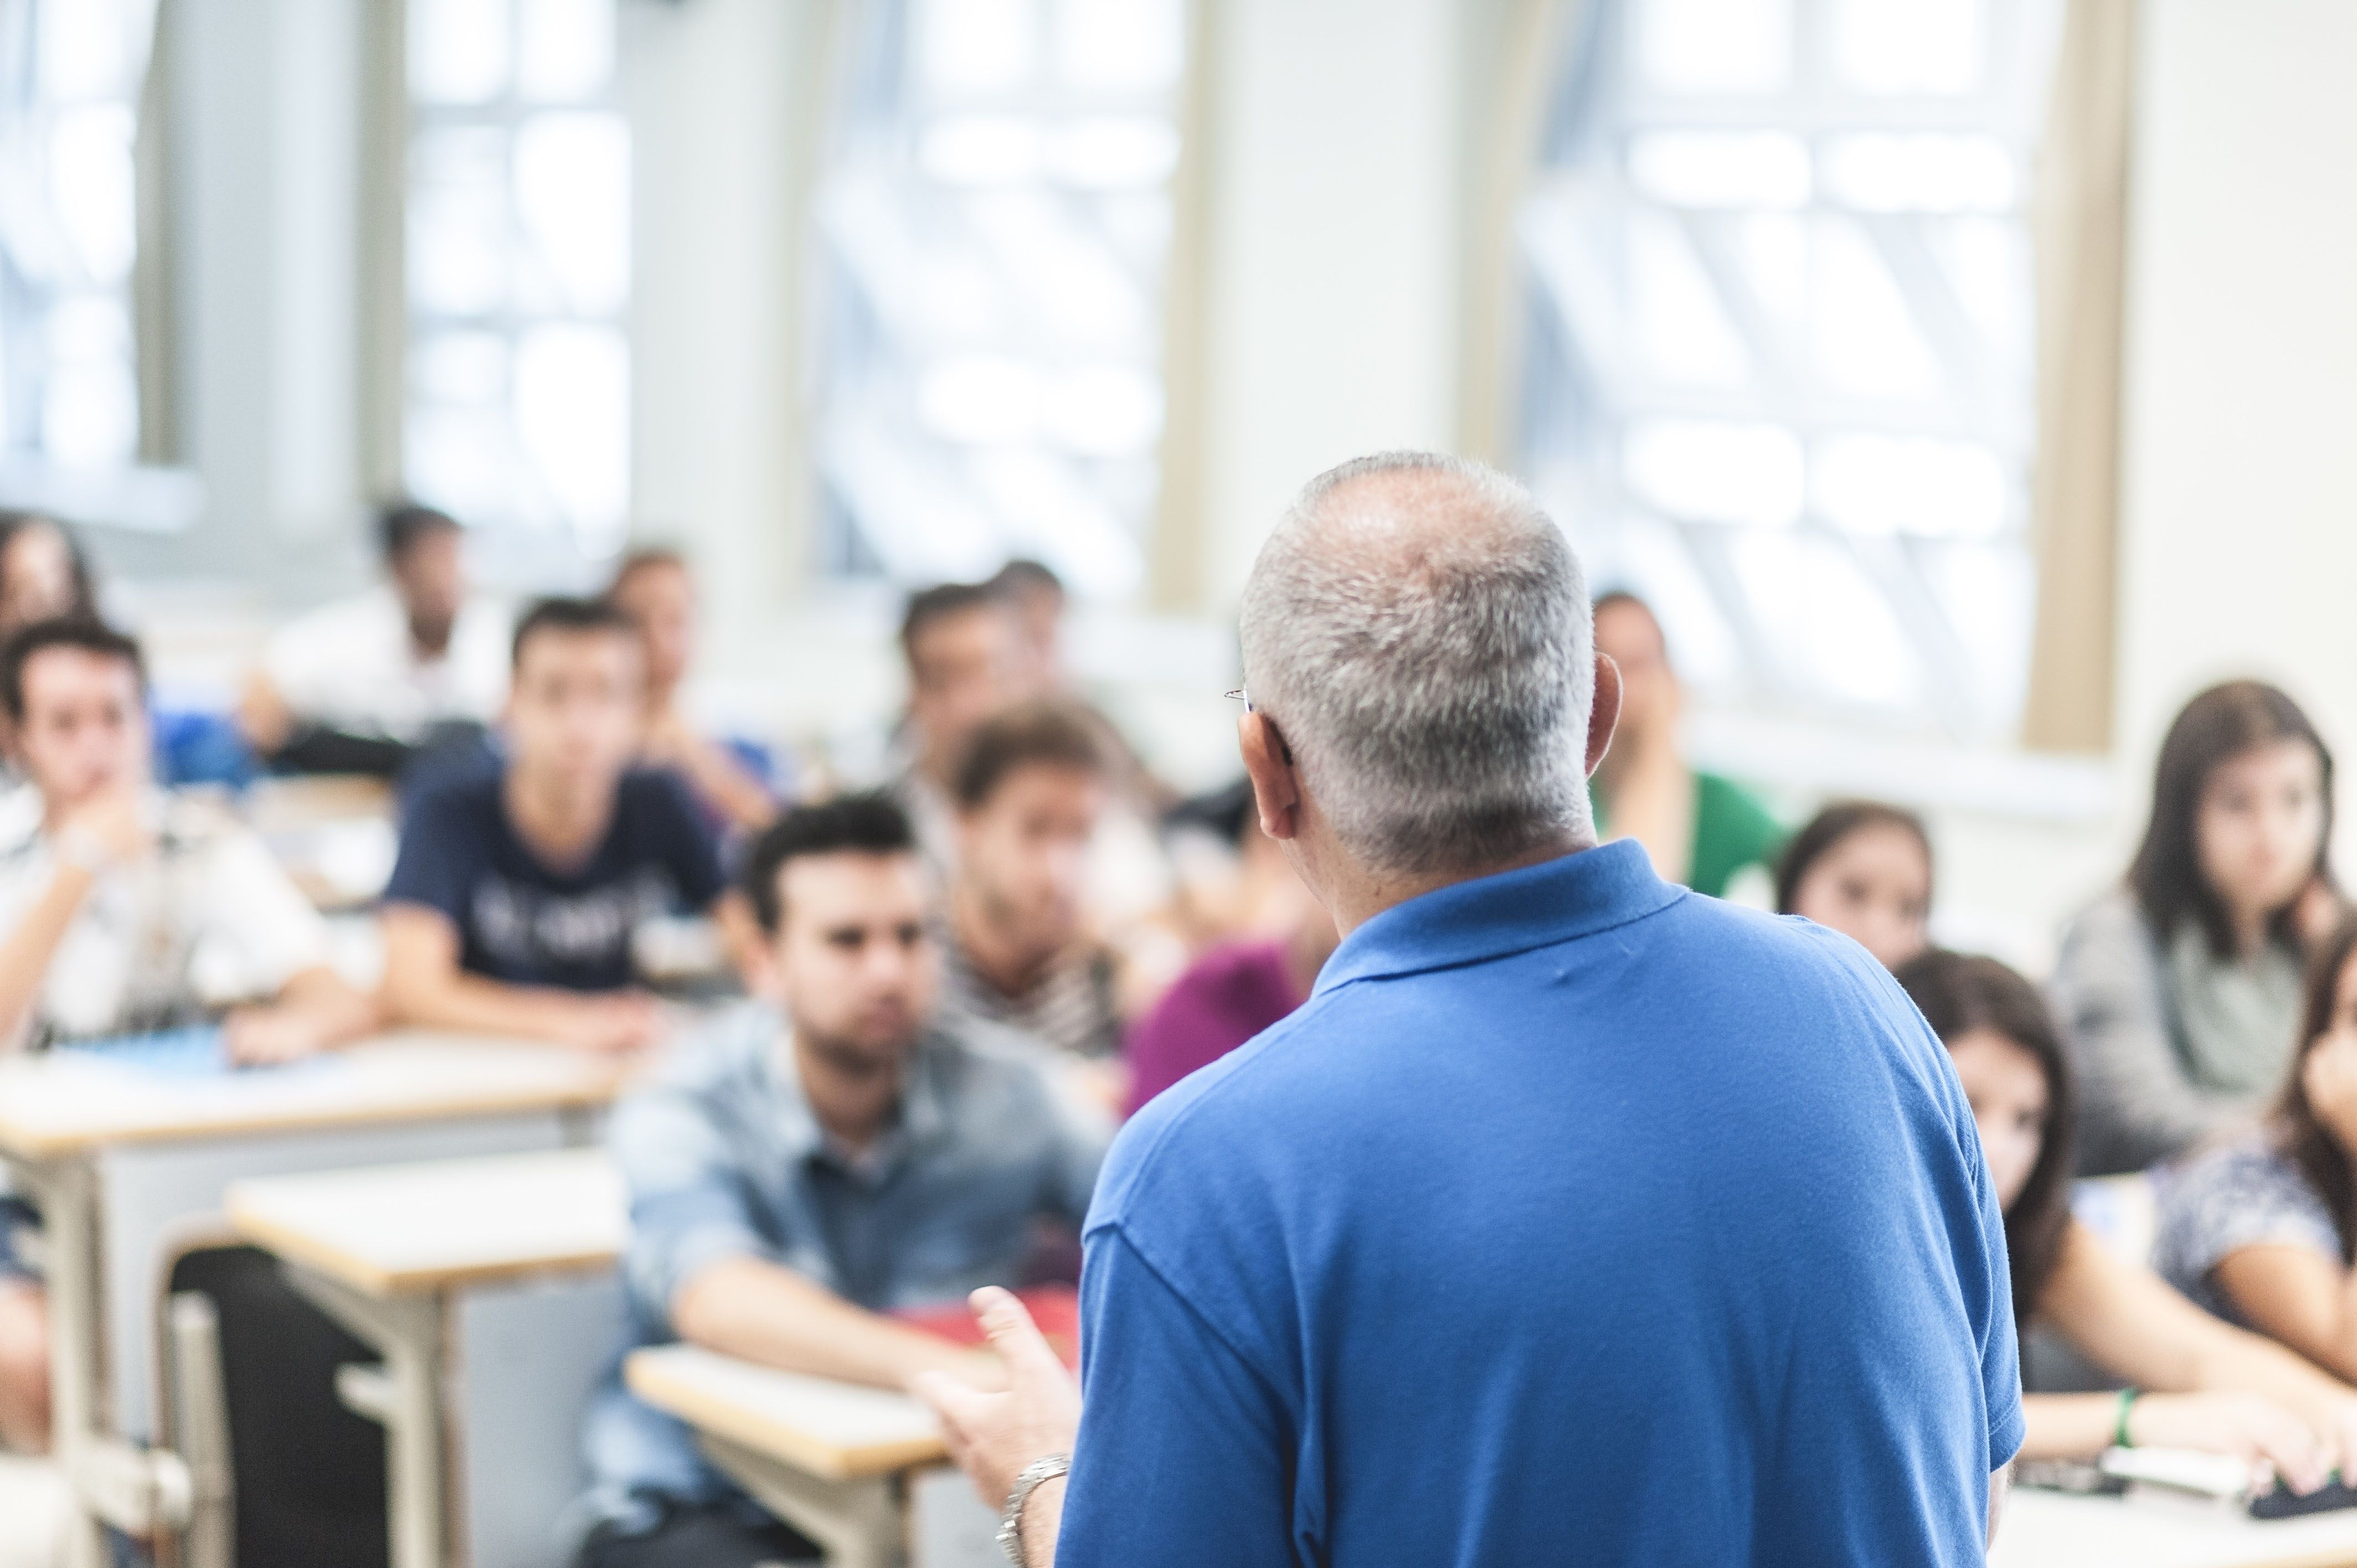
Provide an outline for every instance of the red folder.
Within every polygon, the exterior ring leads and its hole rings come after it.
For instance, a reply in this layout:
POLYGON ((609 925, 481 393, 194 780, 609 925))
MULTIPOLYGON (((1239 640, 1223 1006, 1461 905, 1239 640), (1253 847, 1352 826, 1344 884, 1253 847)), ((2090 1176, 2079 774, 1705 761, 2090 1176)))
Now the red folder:
MULTIPOLYGON (((1077 1369, 1079 1362, 1079 1316, 1077 1293, 1067 1285, 1037 1286, 1015 1293, 1060 1359, 1069 1367, 1077 1369)), ((970 1308, 962 1302, 941 1306, 898 1310, 891 1315, 896 1320, 962 1345, 983 1346, 987 1340, 970 1308)))

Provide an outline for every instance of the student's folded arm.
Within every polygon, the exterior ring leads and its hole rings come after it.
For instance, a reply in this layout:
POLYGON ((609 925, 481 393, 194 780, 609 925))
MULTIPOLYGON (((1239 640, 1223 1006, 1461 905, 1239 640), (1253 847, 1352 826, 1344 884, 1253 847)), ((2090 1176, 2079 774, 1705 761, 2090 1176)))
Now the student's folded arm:
POLYGON ((379 998, 388 1021, 425 1027, 508 1035, 570 1043, 581 1000, 568 993, 504 983, 467 973, 459 966, 459 936, 446 916, 428 907, 395 902, 386 904, 382 918, 386 962, 379 998))
POLYGON ((2134 1386, 2158 1392, 2239 1392, 2266 1396, 2298 1414, 2319 1433, 2336 1434, 2357 1417, 2357 1391, 2282 1345, 2229 1325, 2197 1307, 2152 1272, 2116 1258, 2083 1227, 2072 1225, 2040 1304, 2041 1315, 2087 1355, 2134 1386))
POLYGON ((60 864, 44 889, 0 940, 0 1043, 18 1040, 57 951, 92 884, 89 874, 75 866, 60 864))
POLYGON ((899 1390, 921 1371, 943 1371, 985 1383, 995 1381, 990 1360, 981 1354, 854 1305, 791 1269, 761 1257, 740 1252, 714 1256, 687 1273, 668 1302, 671 1325, 683 1340, 718 1352, 794 1372, 899 1390))
POLYGON ((330 966, 323 964, 307 968, 291 976, 279 992, 278 1007, 301 1015, 313 1030, 319 1048, 330 1048, 357 1040, 378 1027, 383 1015, 377 999, 353 986, 330 966))
POLYGON ((2265 1242, 2240 1247, 2225 1255, 2215 1267, 2213 1277, 2246 1322, 2342 1380, 2357 1379, 2357 1274, 2313 1248, 2292 1243, 2265 1242))

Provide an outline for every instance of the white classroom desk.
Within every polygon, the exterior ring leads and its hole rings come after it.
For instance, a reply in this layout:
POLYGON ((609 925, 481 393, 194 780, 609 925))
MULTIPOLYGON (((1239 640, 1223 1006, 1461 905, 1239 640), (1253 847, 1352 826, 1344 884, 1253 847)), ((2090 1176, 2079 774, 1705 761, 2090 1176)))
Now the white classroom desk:
POLYGON ((946 1450, 931 1413, 911 1396, 767 1369, 692 1347, 676 1345, 634 1352, 624 1365, 628 1386, 642 1399, 694 1428, 707 1457, 765 1507, 820 1545, 831 1568, 988 1568, 1005 1562, 995 1542, 996 1521, 961 1473, 945 1466, 946 1450))
POLYGON ((44 1213, 51 1326, 55 1444, 76 1494, 68 1559, 70 1568, 97 1568, 105 1561, 101 1522, 139 1533, 187 1519, 191 1479, 177 1457, 152 1448, 153 1329, 168 1244, 221 1233, 221 1195, 237 1178, 377 1163, 549 1149, 588 1141, 621 1078, 618 1067, 560 1049, 444 1034, 398 1033, 289 1067, 182 1076, 69 1051, 0 1059, 0 1155, 44 1213))
POLYGON ((621 1337, 623 1303, 612 1266, 628 1237, 627 1197, 620 1174, 603 1150, 570 1150, 257 1178, 231 1186, 225 1205, 233 1230, 289 1264, 297 1287, 384 1358, 382 1373, 348 1368, 339 1382, 347 1402, 385 1424, 393 1568, 436 1568, 453 1560, 478 1568, 557 1568, 565 1555, 556 1523, 587 1483, 579 1458, 582 1415, 621 1337))
POLYGON ((2074 1496, 2018 1487, 2009 1494, 1988 1562, 1990 1568, 2350 1568, 2357 1563, 2357 1509, 2271 1521, 2254 1520, 2233 1508, 2194 1499, 2135 1492, 2125 1498, 2074 1496))

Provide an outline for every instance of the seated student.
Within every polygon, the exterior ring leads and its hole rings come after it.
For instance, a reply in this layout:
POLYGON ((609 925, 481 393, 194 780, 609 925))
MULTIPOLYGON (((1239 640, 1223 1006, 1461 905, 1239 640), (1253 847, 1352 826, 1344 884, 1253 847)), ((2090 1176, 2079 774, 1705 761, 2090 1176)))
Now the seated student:
POLYGON ((2017 1324, 2041 1320, 2130 1387, 2125 1393, 2028 1394, 2024 1402, 2027 1435, 2020 1457, 2089 1459, 2114 1444, 2191 1448, 2270 1461, 2297 1490, 2312 1490, 2357 1439, 2357 1392, 2264 1339, 2222 1324, 2199 1310, 2149 1271, 2122 1261, 2071 1214, 2070 1083, 2058 1035, 2037 989, 1997 961, 1932 950, 1902 966, 1897 978, 1947 1047, 1975 1116, 1990 1177, 2003 1208, 2017 1324))
POLYGON ((384 900, 385 1003, 395 1018, 414 1025, 525 1036, 600 1051, 626 1052, 652 1043, 660 1029, 654 1002, 634 985, 633 935, 651 918, 683 911, 719 914, 725 885, 716 851, 682 783, 669 772, 634 768, 643 711, 643 649, 634 626, 606 603, 551 598, 535 606, 519 621, 512 646, 513 675, 503 724, 509 756, 500 767, 457 774, 425 790, 411 807, 384 900))
MULTIPOLYGON (((0 650, 0 702, 13 725, 17 759, 29 781, 0 825, 0 1051, 195 1023, 226 1005, 226 1044, 239 1061, 283 1060, 346 1042, 373 1026, 375 1007, 329 968, 325 924, 253 835, 200 802, 158 791, 150 780, 143 661, 137 643, 93 620, 70 618, 21 627, 0 650)), ((48 1425, 47 1341, 43 1294, 14 1239, 33 1217, 23 1202, 0 1196, 0 1441, 16 1447, 42 1447, 48 1425)))
POLYGON ((1620 718, 1606 757, 1596 772, 1591 789, 1598 832, 1609 838, 1635 838, 1642 843, 1659 875, 1714 897, 1726 897, 1743 873, 1765 871, 1781 843, 1781 830, 1764 807, 1740 787, 1721 776, 1690 768, 1679 746, 1678 724, 1683 699, 1661 627, 1649 607, 1633 594, 1613 591, 1595 601, 1596 648, 1619 664, 1624 694, 1620 718))
POLYGON ((945 874, 955 859, 957 835, 952 798, 954 771, 976 727, 989 716, 1031 692, 1032 669, 1015 615, 1003 596, 987 585, 945 584, 916 593, 908 602, 899 637, 908 672, 908 706, 896 743, 888 787, 910 816, 921 847, 936 872, 945 874))
POLYGON ((1827 805, 1791 839, 1779 862, 1776 879, 1776 911, 1800 916, 1851 937, 1887 968, 1895 969, 1925 950, 1933 882, 1933 860, 1927 830, 1915 813, 1875 801, 1853 800, 1827 805))
MULTIPOLYGON (((630 1187, 633 1235, 624 1263, 635 1346, 678 1339, 786 1369, 896 1389, 924 1369, 944 1369, 987 1384, 998 1375, 995 1360, 882 1316, 894 1310, 953 1305, 984 1283, 1017 1284, 1041 1221, 1076 1227, 1088 1207, 1105 1131, 1073 1119, 1051 1089, 1032 1048, 984 1025, 937 1015, 938 957, 930 936, 926 878, 905 813, 885 797, 865 794, 793 809, 752 844, 742 878, 771 950, 769 1003, 743 1008, 676 1053, 657 1079, 617 1109, 610 1142, 630 1187)), ((702 1459, 688 1431, 634 1400, 616 1378, 593 1403, 586 1439, 598 1524, 581 1553, 583 1568, 739 1568, 816 1553, 759 1511, 702 1459)))
POLYGON ((1045 699, 1006 709, 976 729, 953 779, 959 847, 942 929, 945 1007, 1017 1029, 1060 1051, 1093 1058, 1108 1058, 1120 1048, 1122 1023, 1119 958, 1089 929, 1085 904, 1091 849, 1109 802, 1108 766, 1095 718, 1076 703, 1045 699))
POLYGON ((1296 880, 1287 902, 1291 906, 1281 934, 1272 937, 1244 937, 1212 947, 1196 959, 1129 1033, 1124 1047, 1128 1081, 1125 1115, 1133 1114, 1159 1093, 1248 1041, 1302 1005, 1340 940, 1333 919, 1296 880))
POLYGON ((684 712, 683 688, 694 650, 695 591, 684 560, 675 550, 651 548, 632 552, 619 564, 606 596, 636 626, 644 644, 647 671, 644 730, 640 759, 648 766, 670 768, 679 774, 715 819, 739 832, 756 832, 774 818, 779 804, 770 786, 726 746, 701 734, 684 712))
POLYGON ((59 521, 43 514, 0 510, 0 640, 33 622, 75 615, 97 618, 92 575, 80 545, 59 521))
POLYGON ((1070 684, 1062 656, 1062 628, 1069 600, 1062 581, 1052 569, 1037 560, 1017 558, 1008 561, 985 585, 999 596, 1014 617, 1026 657, 1030 663, 1030 685, 1042 693, 1066 690, 1070 684))
POLYGON ((464 572, 462 528, 447 514, 415 504, 396 504, 382 510, 377 526, 385 582, 353 598, 321 607, 287 625, 274 636, 240 704, 239 720, 252 746, 276 766, 292 771, 398 774, 419 752, 465 746, 494 717, 506 686, 507 619, 497 607, 469 596, 464 572))
POLYGON ((2342 924, 2321 944, 2307 980, 2297 1047, 2276 1106, 2259 1127, 2198 1157, 2162 1185, 2156 1255, 2164 1273, 2190 1296, 2220 1316, 2270 1337, 2341 1378, 2357 1380, 2357 1272, 2351 1267, 2357 1233, 2357 918, 2342 924))
POLYGON ((2093 1176, 2138 1169, 2181 1154, 2210 1134, 2254 1120, 2292 1048, 2306 951, 2332 925, 2340 904, 2330 874, 2331 759, 2313 725, 2285 693, 2253 681, 2217 685, 2194 698, 2173 723, 2160 749, 2148 825, 2123 886, 2080 915, 2063 933, 2052 984, 2081 1088, 2080 1173, 2093 1176))

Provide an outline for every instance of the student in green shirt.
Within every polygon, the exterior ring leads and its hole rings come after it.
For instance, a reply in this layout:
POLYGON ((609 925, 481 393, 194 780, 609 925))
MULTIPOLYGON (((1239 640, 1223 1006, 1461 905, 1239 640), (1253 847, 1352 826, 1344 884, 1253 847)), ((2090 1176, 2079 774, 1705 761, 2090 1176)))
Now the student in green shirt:
POLYGON ((1731 882, 1748 867, 1771 868, 1785 833, 1757 799, 1728 779, 1690 768, 1678 749, 1677 725, 1683 697, 1659 623, 1647 605, 1632 594, 1615 590, 1595 604, 1595 634, 1598 651, 1610 656, 1620 669, 1624 692, 1622 713, 1609 752, 1590 784, 1598 832, 1608 838, 1635 838, 1643 845, 1658 875, 1712 897, 1725 897, 1731 882))

